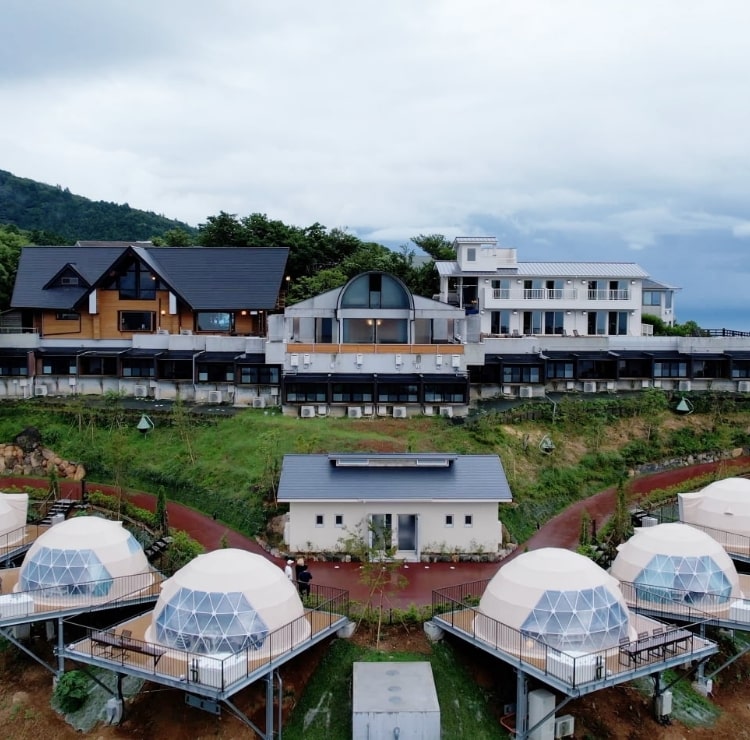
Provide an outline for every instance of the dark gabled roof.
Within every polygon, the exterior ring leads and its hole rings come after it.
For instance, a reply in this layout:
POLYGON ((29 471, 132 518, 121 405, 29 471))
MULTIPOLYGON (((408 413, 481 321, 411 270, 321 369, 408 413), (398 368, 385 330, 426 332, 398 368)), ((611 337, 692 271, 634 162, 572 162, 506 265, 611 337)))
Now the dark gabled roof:
POLYGON ((495 455, 460 455, 448 453, 423 453, 377 454, 360 453, 356 454, 289 454, 284 456, 279 486, 278 500, 282 502, 305 501, 337 501, 360 500, 383 501, 512 501, 511 492, 499 457, 495 455))
POLYGON ((124 246, 68 247, 25 247, 22 251, 11 303, 12 308, 73 309, 90 290, 83 286, 72 286, 44 288, 68 263, 91 287, 102 281, 113 264, 128 252, 135 254, 153 270, 165 284, 194 310, 212 311, 244 309, 269 310, 275 308, 285 270, 288 248, 206 248, 202 247, 160 248, 141 245, 124 246))

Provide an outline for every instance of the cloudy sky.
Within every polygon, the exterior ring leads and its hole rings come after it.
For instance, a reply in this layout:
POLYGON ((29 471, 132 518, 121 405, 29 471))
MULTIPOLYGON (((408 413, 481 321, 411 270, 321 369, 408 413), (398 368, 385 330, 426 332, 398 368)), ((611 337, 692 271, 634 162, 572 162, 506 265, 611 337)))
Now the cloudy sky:
POLYGON ((449 236, 490 234, 519 249, 519 259, 637 261, 657 280, 679 286, 678 320, 695 319, 705 326, 750 329, 750 93, 750 4, 745 0, 655 0, 641 3, 593 0, 212 0, 2 0, 3 43, 0 47, 0 168, 99 200, 124 202, 196 225, 222 210, 240 215, 261 212, 290 224, 346 227, 361 237, 396 246, 423 232, 449 236))

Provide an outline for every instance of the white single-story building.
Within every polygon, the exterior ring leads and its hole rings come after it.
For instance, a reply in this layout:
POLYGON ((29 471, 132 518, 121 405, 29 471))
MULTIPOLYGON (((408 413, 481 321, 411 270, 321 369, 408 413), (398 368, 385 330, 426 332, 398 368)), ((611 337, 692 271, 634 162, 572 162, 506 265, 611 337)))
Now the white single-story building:
POLYGON ((418 560, 426 553, 497 555, 502 545, 502 525, 498 516, 498 504, 512 501, 511 492, 500 459, 495 455, 461 455, 453 453, 349 453, 345 454, 292 454, 284 456, 277 500, 290 505, 284 541, 292 552, 352 552, 358 543, 400 559, 418 560))

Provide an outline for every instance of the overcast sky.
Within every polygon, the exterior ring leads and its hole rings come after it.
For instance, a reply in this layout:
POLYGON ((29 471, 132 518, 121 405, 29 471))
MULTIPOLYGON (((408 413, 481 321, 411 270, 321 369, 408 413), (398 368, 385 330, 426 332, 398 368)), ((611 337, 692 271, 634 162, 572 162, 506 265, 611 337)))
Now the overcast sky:
POLYGON ((540 0, 234 0, 3 0, 0 54, 0 170, 63 187, 92 199, 122 202, 197 225, 222 210, 242 216, 259 211, 289 224, 346 227, 362 238, 397 246, 416 234, 496 235, 503 245, 517 247, 520 260, 637 261, 657 280, 681 287, 677 319, 750 330, 750 211, 750 4, 745 0, 651 0, 647 2, 540 0))

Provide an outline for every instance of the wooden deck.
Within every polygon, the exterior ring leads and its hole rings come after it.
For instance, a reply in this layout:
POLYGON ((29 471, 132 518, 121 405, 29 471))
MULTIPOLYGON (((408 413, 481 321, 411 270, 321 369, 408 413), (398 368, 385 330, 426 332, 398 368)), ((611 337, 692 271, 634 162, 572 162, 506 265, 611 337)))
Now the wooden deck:
POLYGON ((96 659, 96 663, 124 673, 148 674, 152 681, 174 685, 184 683, 185 688, 200 693, 202 689, 223 691, 235 684, 237 690, 251 681, 256 673, 260 675, 267 670, 272 660, 283 659, 284 654, 292 655, 292 647, 299 649, 316 637, 326 632, 343 619, 342 615, 319 611, 307 611, 299 622, 295 622, 287 634, 284 627, 270 634, 258 650, 248 650, 223 659, 159 646, 146 641, 146 633, 153 620, 153 612, 148 612, 119 624, 108 632, 117 638, 129 630, 126 641, 157 649, 130 649, 120 644, 120 639, 102 640, 98 630, 86 638, 66 647, 67 656, 76 659, 87 657, 96 659), (289 637, 287 645, 283 645, 285 637, 289 637), (295 634, 291 640, 292 630, 295 634))

